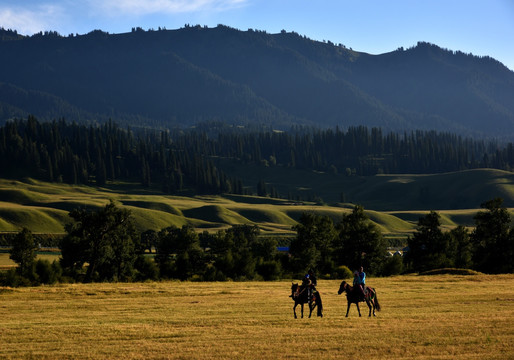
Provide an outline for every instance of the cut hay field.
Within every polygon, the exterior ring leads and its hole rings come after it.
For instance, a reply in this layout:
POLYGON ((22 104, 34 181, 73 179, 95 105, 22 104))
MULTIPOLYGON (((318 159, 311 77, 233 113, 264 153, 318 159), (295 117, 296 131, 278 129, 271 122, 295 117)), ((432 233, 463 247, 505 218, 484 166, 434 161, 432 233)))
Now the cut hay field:
POLYGON ((388 278, 370 278, 368 283, 376 288, 382 309, 377 318, 358 317, 355 307, 351 308, 349 317, 345 319, 346 301, 344 295, 337 296, 339 280, 320 280, 318 288, 323 296, 324 318, 293 319, 290 281, 270 282, 193 283, 189 282, 157 282, 122 284, 79 284, 10 289, 0 287, 0 358, 79 359, 349 359, 514 359, 514 275, 430 276, 412 275, 388 278))
MULTIPOLYGON (((312 212, 329 216, 337 223, 344 212, 352 211, 353 204, 318 205, 313 203, 284 200, 253 196, 170 196, 140 188, 133 184, 112 184, 105 188, 49 183, 28 179, 22 181, 0 180, 0 232, 17 232, 26 227, 34 233, 51 234, 62 234, 66 223, 70 221, 67 213, 76 208, 99 209, 107 204, 110 199, 114 200, 118 205, 131 210, 139 230, 158 230, 173 225, 180 227, 188 223, 198 230, 212 232, 238 224, 257 224, 263 234, 283 235, 288 236, 293 235, 292 227, 304 212, 312 212)), ((385 235, 392 238, 405 238, 415 230, 418 219, 432 209, 422 210, 380 211, 365 209, 371 220, 377 224, 385 235)), ((449 229, 458 225, 473 226, 473 217, 478 209, 460 209, 458 210, 438 210, 442 217, 443 227, 449 229)), ((376 182, 387 177, 375 177, 376 182)))

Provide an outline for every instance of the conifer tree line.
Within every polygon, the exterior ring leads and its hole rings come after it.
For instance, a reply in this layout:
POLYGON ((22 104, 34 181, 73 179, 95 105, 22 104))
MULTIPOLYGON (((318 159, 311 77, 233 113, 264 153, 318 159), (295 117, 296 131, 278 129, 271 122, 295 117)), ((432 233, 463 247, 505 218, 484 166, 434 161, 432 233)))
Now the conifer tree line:
POLYGON ((495 142, 460 137, 455 134, 419 131, 408 133, 384 133, 379 128, 353 127, 346 130, 332 129, 293 128, 289 131, 276 131, 261 128, 243 129, 216 124, 204 124, 193 129, 167 130, 136 130, 121 128, 112 121, 97 126, 68 123, 64 119, 42 123, 30 115, 26 120, 13 120, 0 127, 0 165, 3 177, 13 178, 30 177, 53 182, 103 185, 110 180, 135 180, 146 186, 158 187, 166 193, 175 193, 186 189, 198 193, 267 193, 254 184, 243 184, 242 180, 228 176, 220 159, 229 159, 232 164, 253 164, 270 167, 278 166, 355 175, 368 175, 398 173, 437 173, 485 167, 507 170, 514 169, 514 147, 512 143, 501 145, 495 142))
POLYGON ((27 120, 16 120, 7 122, 0 130, 0 166, 2 170, 2 176, 11 178, 30 177, 52 182, 62 182, 72 184, 93 184, 101 187, 109 180, 124 180, 139 181, 143 186, 160 185, 164 192, 173 193, 187 188, 197 193, 243 193, 242 182, 231 178, 213 164, 197 147, 177 145, 165 131, 140 131, 137 135, 130 129, 122 129, 111 121, 101 126, 88 126, 68 123, 63 119, 49 123, 41 123, 30 115, 27 120))

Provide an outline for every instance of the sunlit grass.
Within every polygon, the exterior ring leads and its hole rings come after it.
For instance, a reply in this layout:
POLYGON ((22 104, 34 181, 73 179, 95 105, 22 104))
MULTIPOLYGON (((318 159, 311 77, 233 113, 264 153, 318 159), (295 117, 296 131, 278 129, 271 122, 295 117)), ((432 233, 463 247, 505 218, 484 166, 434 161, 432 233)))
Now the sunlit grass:
MULTIPOLYGON (((437 275, 433 276, 403 276, 388 278, 370 278, 367 282, 377 290, 382 309, 377 318, 359 317, 353 304, 348 318, 343 317, 346 311, 346 298, 337 294, 339 281, 320 280, 318 288, 323 295, 324 317, 293 319, 290 281, 270 282, 238 282, 216 283, 160 282, 125 284, 77 284, 0 290, 0 314, 2 321, 0 332, 0 358, 111 358, 278 359, 295 358, 352 359, 365 358, 388 359, 505 359, 514 358, 514 275, 488 276, 484 275, 462 276, 437 275)), ((365 305, 360 310, 366 314, 365 305)))
MULTIPOLYGON (((11 232, 20 231, 24 226, 37 233, 62 233, 65 224, 71 221, 67 214, 75 208, 98 209, 106 205, 110 199, 131 210, 139 230, 158 230, 172 225, 180 227, 186 224, 193 226, 199 231, 215 232, 235 224, 257 224, 263 234, 285 234, 294 235, 292 227, 305 211, 328 216, 336 223, 340 221, 343 214, 351 211, 352 204, 332 206, 293 202, 288 200, 274 199, 262 197, 229 195, 225 197, 204 195, 191 197, 163 195, 139 188, 134 184, 114 184, 109 188, 99 188, 50 183, 28 179, 21 181, 0 180, 0 232, 11 232)), ((375 211, 371 209, 364 209, 371 220, 377 224, 384 235, 405 238, 414 231, 419 218, 426 215, 429 211, 375 211)), ((477 209, 439 210, 443 229, 448 230, 458 225, 473 226, 477 209)), ((401 181, 422 176, 406 175, 392 177, 375 177, 383 181, 401 181)), ((497 172, 491 171, 483 171, 476 174, 492 177, 497 172)), ((370 192, 377 180, 369 178, 370 192)))

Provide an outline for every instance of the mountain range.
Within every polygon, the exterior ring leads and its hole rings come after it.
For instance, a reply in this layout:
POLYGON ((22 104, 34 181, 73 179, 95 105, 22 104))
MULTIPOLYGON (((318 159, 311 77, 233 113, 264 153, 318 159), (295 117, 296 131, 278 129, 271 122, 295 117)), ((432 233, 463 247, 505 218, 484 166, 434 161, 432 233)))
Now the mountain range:
POLYGON ((0 30, 0 124, 11 118, 32 114, 44 121, 63 117, 72 122, 101 122, 110 118, 122 125, 168 128, 194 125, 202 122, 219 121, 242 125, 255 124, 284 129, 297 125, 344 128, 359 125, 394 131, 432 130, 457 133, 464 136, 491 137, 514 141, 514 73, 495 59, 445 49, 423 41, 408 49, 401 48, 385 54, 373 55, 352 50, 341 44, 315 41, 294 32, 268 33, 251 29, 243 31, 220 25, 214 28, 190 26, 175 30, 143 30, 135 27, 130 33, 111 34, 98 30, 82 35, 62 36, 52 31, 25 37, 10 30, 0 30))

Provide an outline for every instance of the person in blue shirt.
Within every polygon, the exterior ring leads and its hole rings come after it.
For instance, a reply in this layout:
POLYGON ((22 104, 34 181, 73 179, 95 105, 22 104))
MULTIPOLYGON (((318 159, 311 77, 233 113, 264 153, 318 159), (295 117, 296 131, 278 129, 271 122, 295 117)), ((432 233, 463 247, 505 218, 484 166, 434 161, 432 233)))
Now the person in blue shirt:
POLYGON ((361 297, 364 298, 365 296, 365 278, 366 276, 363 270, 363 267, 361 266, 358 272, 357 269, 354 273, 354 277, 353 282, 354 291, 359 294, 363 296, 361 297))
POLYGON ((360 282, 360 286, 362 294, 365 296, 366 292, 366 287, 365 283, 366 275, 364 271, 362 266, 361 266, 358 273, 359 278, 360 282))

